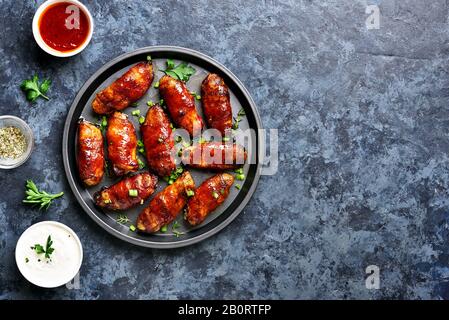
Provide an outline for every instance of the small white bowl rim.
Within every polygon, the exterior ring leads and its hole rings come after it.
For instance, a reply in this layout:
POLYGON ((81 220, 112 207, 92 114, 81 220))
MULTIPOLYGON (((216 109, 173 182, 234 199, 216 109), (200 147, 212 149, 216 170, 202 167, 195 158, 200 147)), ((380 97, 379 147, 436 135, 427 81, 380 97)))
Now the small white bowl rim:
POLYGON ((21 160, 14 163, 10 165, 5 165, 0 163, 0 170, 3 169, 13 169, 18 167, 25 163, 30 157, 33 151, 34 147, 34 135, 32 130, 30 126, 22 119, 16 116, 10 115, 2 115, 1 117, 0 115, 0 120, 6 119, 10 119, 23 125, 27 130, 27 132, 24 132, 25 135, 29 133, 30 135, 30 142, 27 148, 25 155, 21 160))
POLYGON ((81 267, 83 259, 83 248, 80 240, 76 233, 71 228, 64 224, 56 221, 47 220, 33 224, 23 231, 16 244, 15 255, 16 264, 20 272, 25 279, 31 283, 39 287, 46 288, 56 288, 64 285, 72 280, 76 275, 79 271, 81 267), (54 225, 62 228, 72 234, 80 249, 80 258, 76 269, 76 273, 63 283, 56 285, 51 286, 47 286, 40 284, 34 282, 27 278, 22 271, 20 265, 18 261, 18 245, 23 235, 30 229, 43 224, 50 225, 54 225))
POLYGON ((90 12, 86 6, 77 0, 47 0, 39 6, 33 18, 32 26, 32 30, 34 38, 39 47, 47 53, 56 57, 70 57, 75 55, 79 53, 85 49, 92 39, 94 26, 94 21, 92 16, 90 12), (47 45, 43 39, 39 31, 39 18, 46 8, 52 5, 65 2, 72 3, 81 8, 87 16, 90 26, 88 35, 86 39, 82 45, 76 49, 71 51, 66 52, 62 52, 54 49, 47 45))

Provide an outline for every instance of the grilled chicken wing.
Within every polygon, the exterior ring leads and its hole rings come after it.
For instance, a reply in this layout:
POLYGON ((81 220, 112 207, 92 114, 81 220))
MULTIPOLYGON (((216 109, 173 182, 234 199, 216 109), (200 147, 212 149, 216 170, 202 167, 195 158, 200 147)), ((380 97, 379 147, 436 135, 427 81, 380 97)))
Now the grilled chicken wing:
POLYGON ((221 204, 225 201, 229 194, 232 185, 234 181, 234 177, 232 175, 225 173, 218 174, 206 180, 196 189, 193 197, 189 199, 187 206, 185 218, 193 226, 197 225, 203 222, 209 213, 213 211, 221 204))
POLYGON ((194 168, 214 170, 228 170, 237 168, 244 164, 247 158, 247 153, 242 146, 235 144, 227 144, 219 142, 205 142, 207 143, 198 144, 185 148, 182 153, 182 161, 184 164, 194 168))
POLYGON ((125 113, 115 112, 108 118, 108 125, 106 135, 108 146, 108 157, 112 165, 112 170, 116 176, 121 176, 128 173, 137 171, 139 167, 137 159, 136 149, 137 147, 137 138, 134 126, 125 113))
POLYGON ((94 194, 94 200, 96 205, 100 207, 112 210, 125 210, 142 203, 151 196, 155 190, 158 179, 155 175, 145 172, 124 179, 113 185, 103 189, 94 194))
POLYGON ((176 169, 176 164, 172 152, 174 149, 174 139, 172 135, 172 130, 170 126, 170 122, 164 111, 159 105, 155 105, 148 110, 145 121, 141 126, 142 139, 145 147, 147 161, 150 168, 161 177, 168 176, 170 175, 172 171, 176 169))
POLYGON ((80 120, 78 127, 78 141, 77 164, 80 178, 86 186, 92 186, 96 185, 101 181, 104 174, 104 161, 103 138, 101 130, 93 124, 84 120, 80 120))
POLYGON ((92 103, 93 110, 98 114, 109 114, 115 111, 119 111, 124 109, 134 102, 141 98, 149 88, 153 80, 153 67, 151 61, 149 62, 141 62, 132 67, 124 74, 105 89, 97 94, 96 97, 92 103))
POLYGON ((142 211, 139 216, 136 223, 138 230, 149 233, 156 232, 163 226, 173 221, 177 216, 186 204, 187 200, 187 191, 193 191, 195 188, 195 184, 193 179, 189 172, 185 171, 177 180, 155 196, 150 202, 149 206, 142 211))
POLYGON ((165 74, 159 81, 159 91, 167 106, 170 114, 175 124, 187 130, 191 136, 199 134, 203 127, 203 122, 196 110, 194 98, 190 93, 184 83, 165 74))
POLYGON ((216 74, 209 74, 202 83, 201 90, 203 112, 206 118, 206 121, 209 127, 219 130, 224 137, 227 131, 231 130, 232 124, 232 113, 229 90, 223 79, 216 74))

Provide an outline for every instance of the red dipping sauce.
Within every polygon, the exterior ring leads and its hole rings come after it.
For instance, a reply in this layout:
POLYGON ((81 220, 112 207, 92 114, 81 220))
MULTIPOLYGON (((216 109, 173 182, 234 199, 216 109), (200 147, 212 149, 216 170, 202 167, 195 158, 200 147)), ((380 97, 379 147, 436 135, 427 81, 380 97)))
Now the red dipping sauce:
POLYGON ((40 15, 38 24, 40 34, 44 42, 50 47, 61 52, 68 52, 76 49, 85 43, 88 37, 90 29, 89 21, 84 11, 74 4, 67 2, 61 2, 50 6, 40 15))

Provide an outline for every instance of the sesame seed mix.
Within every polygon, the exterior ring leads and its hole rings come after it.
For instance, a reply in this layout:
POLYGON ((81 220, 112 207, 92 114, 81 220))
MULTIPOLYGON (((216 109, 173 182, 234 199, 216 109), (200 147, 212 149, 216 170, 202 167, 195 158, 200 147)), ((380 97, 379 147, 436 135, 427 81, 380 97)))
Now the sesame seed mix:
POLYGON ((24 135, 21 130, 16 127, 4 127, 0 129, 0 158, 10 158, 15 159, 21 156, 26 150, 26 139, 24 135))

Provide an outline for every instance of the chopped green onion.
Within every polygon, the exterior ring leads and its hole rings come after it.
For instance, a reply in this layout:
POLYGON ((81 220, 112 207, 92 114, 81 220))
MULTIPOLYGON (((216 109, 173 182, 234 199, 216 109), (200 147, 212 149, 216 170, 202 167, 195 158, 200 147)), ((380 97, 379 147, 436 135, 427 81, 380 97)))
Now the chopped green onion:
POLYGON ((183 154, 182 149, 180 149, 177 154, 179 156, 177 157, 182 157, 182 152, 183 154))
POLYGON ((162 107, 164 104, 164 99, 160 99, 159 103, 162 107))
POLYGON ((221 189, 220 192, 222 195, 225 193, 225 189, 221 189))
POLYGON ((152 59, 150 55, 147 55, 147 61, 152 61, 152 59))
POLYGON ((137 142, 137 146, 140 147, 144 147, 143 141, 139 139, 137 142))
POLYGON ((159 82, 158 80, 154 85, 154 88, 159 88, 160 83, 159 82))
POLYGON ((241 185, 240 184, 236 184, 235 187, 236 189, 240 190, 241 189, 241 185))
POLYGON ((103 127, 106 127, 107 125, 107 120, 106 116, 104 116, 103 115, 102 120, 101 126, 103 127))
POLYGON ((139 148, 138 151, 139 153, 144 154, 145 154, 145 149, 143 148, 139 148))
POLYGON ((212 194, 212 195, 216 200, 219 196, 219 194, 218 193, 214 191, 212 194))
POLYGON ((106 199, 102 202, 104 202, 104 204, 108 204, 112 203, 111 199, 106 199))
POLYGON ((236 169, 235 172, 235 173, 242 174, 243 174, 243 168, 238 168, 240 169, 236 169))
POLYGON ((165 225, 161 227, 160 231, 164 233, 167 232, 167 225, 165 225))
POLYGON ((145 168, 145 164, 142 160, 138 158, 139 169, 141 169, 145 168))
POLYGON ((187 190, 186 193, 188 197, 191 197, 195 195, 193 194, 195 194, 193 190, 187 190))
POLYGON ((140 116, 139 119, 139 123, 142 124, 145 122, 145 118, 142 116, 140 116))
POLYGON ((129 230, 133 232, 137 231, 136 230, 136 227, 134 225, 130 225, 129 230))
POLYGON ((150 100, 150 101, 147 102, 147 105, 150 107, 154 106, 154 102, 150 100))
POLYGON ((133 197, 137 197, 138 195, 138 190, 134 189, 130 189, 129 192, 129 196, 133 197))
POLYGON ((237 176, 236 174, 236 179, 242 181, 245 179, 245 175, 243 174, 238 174, 237 176))
POLYGON ((138 102, 135 102, 130 105, 133 107, 138 107, 138 102))
POLYGON ((169 179, 168 182, 169 185, 173 184, 175 182, 171 179, 169 179))
POLYGON ((134 116, 139 116, 140 114, 140 110, 139 109, 137 110, 132 111, 132 113, 130 113, 134 116))
POLYGON ((176 136, 175 141, 177 143, 181 142, 183 140, 181 136, 176 136))
POLYGON ((231 140, 230 139, 229 137, 223 137, 222 141, 223 139, 223 142, 227 142, 231 140))
POLYGON ((197 94, 195 97, 197 100, 201 100, 201 96, 197 94))

